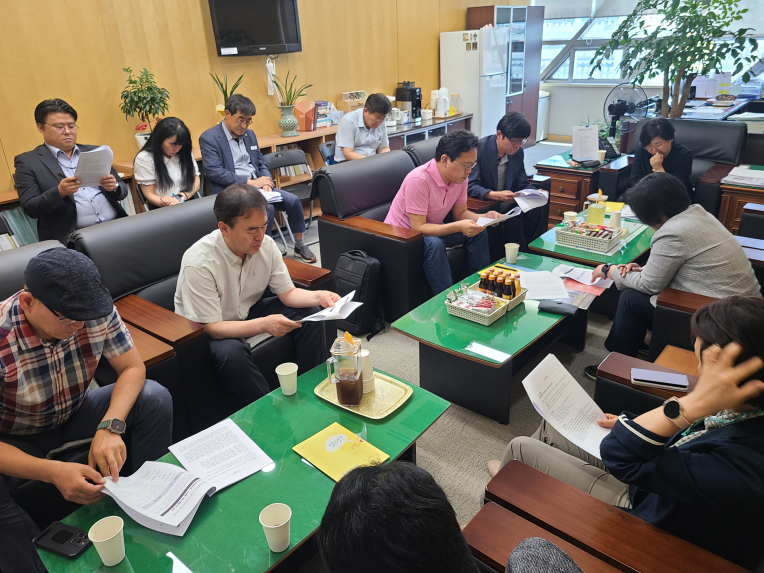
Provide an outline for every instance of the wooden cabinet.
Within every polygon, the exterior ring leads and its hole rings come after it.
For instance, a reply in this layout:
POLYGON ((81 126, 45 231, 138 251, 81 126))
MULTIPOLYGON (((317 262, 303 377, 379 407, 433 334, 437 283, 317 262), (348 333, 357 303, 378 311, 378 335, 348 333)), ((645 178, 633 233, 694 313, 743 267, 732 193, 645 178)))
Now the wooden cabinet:
POLYGON ((550 177, 549 225, 552 226, 562 222, 564 212, 569 211, 579 212, 583 210, 583 204, 587 196, 596 192, 599 174, 598 170, 591 171, 570 169, 546 166, 537 164, 535 167, 538 174, 550 177))
POLYGON ((736 235, 739 228, 741 218, 745 204, 752 203, 764 205, 764 189, 738 187, 723 185, 721 187, 722 194, 718 218, 729 231, 736 235))

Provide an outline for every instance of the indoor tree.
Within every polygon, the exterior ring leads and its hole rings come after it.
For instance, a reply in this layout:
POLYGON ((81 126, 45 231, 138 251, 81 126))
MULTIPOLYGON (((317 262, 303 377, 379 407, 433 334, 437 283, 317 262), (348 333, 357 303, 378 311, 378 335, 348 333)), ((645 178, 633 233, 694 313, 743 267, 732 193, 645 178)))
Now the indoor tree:
MULTIPOLYGON (((615 50, 624 50, 621 65, 622 76, 631 78, 631 83, 638 84, 660 75, 663 80, 663 96, 662 117, 680 118, 686 104, 692 82, 697 76, 722 71, 721 67, 728 55, 734 59, 734 75, 739 74, 743 68, 757 60, 756 55, 745 56, 746 45, 750 47, 753 54, 759 46, 749 33, 753 28, 730 29, 734 23, 740 21, 748 10, 738 8, 739 0, 640 0, 633 11, 622 23, 609 41, 598 49, 591 61, 591 72, 600 69, 604 60, 609 59, 615 50), (664 18, 656 28, 648 28, 645 17, 650 14, 658 14, 664 18), (669 98, 673 104, 669 113, 669 98)), ((750 80, 747 71, 743 76, 744 81, 750 80)))

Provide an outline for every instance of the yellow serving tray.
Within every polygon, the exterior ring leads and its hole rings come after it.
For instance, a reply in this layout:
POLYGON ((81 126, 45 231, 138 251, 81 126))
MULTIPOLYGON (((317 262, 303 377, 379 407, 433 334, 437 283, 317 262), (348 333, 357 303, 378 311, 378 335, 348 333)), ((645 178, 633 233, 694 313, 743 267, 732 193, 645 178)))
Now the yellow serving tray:
POLYGON ((364 393, 360 405, 353 407, 340 404, 337 398, 336 386, 330 382, 328 378, 325 379, 315 387, 314 392, 317 396, 341 408, 367 418, 376 420, 384 418, 396 410, 406 402, 413 393, 413 389, 408 385, 382 373, 375 371, 375 391, 364 393))

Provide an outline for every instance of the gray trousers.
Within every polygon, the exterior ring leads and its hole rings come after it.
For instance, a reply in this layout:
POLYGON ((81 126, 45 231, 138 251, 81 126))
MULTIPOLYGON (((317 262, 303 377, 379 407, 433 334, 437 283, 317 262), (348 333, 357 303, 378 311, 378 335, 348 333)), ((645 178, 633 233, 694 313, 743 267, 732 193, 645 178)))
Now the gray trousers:
POLYGON ((602 461, 582 450, 566 439, 543 419, 541 424, 532 437, 519 437, 512 440, 507 447, 501 461, 501 467, 513 459, 522 462, 614 506, 630 508, 631 504, 628 494, 628 486, 609 474, 602 461))

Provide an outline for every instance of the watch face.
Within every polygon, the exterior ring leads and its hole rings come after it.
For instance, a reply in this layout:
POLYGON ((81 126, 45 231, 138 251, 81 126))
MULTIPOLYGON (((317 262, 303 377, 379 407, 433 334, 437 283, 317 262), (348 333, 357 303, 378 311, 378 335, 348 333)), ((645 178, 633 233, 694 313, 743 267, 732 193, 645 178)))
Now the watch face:
POLYGON ((678 402, 673 400, 668 402, 664 406, 664 414, 670 419, 674 419, 678 417, 680 413, 680 406, 678 402))
POLYGON ((117 419, 113 419, 111 423, 111 427, 113 432, 118 433, 123 433, 125 430, 126 425, 125 422, 117 419))

